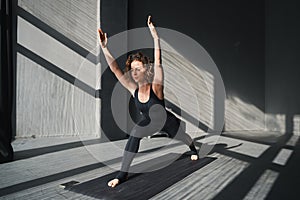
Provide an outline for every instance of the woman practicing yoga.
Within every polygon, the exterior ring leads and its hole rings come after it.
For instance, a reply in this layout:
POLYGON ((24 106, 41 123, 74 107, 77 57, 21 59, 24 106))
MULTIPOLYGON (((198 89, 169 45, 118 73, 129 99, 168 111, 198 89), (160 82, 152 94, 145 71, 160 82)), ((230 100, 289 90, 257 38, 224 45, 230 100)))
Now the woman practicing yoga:
POLYGON ((163 86, 164 79, 163 70, 161 63, 161 59, 160 40, 156 30, 151 20, 151 15, 148 18, 148 26, 154 41, 154 63, 151 63, 149 58, 141 53, 137 53, 129 56, 126 62, 125 74, 120 68, 117 63, 107 48, 107 35, 100 29, 98 29, 100 40, 100 45, 111 70, 123 86, 131 93, 134 98, 135 104, 137 108, 142 114, 142 120, 139 121, 132 130, 128 139, 124 152, 121 169, 117 176, 112 180, 108 182, 108 186, 113 187, 127 180, 130 166, 134 157, 138 151, 140 142, 143 137, 150 136, 159 131, 163 131, 167 133, 170 138, 174 138, 183 142, 187 145, 193 153, 191 156, 191 160, 198 160, 198 154, 191 137, 185 133, 180 124, 181 121, 174 115, 165 109, 163 86))

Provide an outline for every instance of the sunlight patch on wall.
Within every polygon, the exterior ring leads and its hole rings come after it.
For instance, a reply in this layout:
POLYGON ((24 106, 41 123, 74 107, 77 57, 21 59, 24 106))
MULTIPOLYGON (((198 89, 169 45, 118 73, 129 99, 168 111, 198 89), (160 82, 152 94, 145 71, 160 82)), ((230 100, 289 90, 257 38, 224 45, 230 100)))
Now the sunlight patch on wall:
POLYGON ((17 76, 18 78, 16 88, 16 129, 17 137, 30 137, 34 135, 38 137, 51 136, 72 136, 82 134, 91 135, 98 134, 98 130, 96 118, 93 113, 95 113, 97 100, 92 96, 79 89, 68 82, 61 78, 19 53, 17 53, 17 76))
POLYGON ((59 32, 68 38, 75 42, 89 51, 92 51, 95 47, 97 43, 97 34, 96 30, 97 26, 97 16, 99 1, 91 0, 74 0, 70 1, 60 0, 44 0, 40 1, 34 0, 18 0, 18 5, 23 9, 43 22, 53 29, 59 32))
POLYGON ((225 104, 225 130, 228 131, 250 130, 263 130, 265 129, 265 125, 264 112, 259 109, 255 106, 251 104, 245 102, 238 98, 238 97, 231 96, 226 99, 225 104))
MULTIPOLYGON (((34 53, 41 57, 70 74, 94 88, 96 88, 96 65, 63 44, 51 37, 46 33, 42 31, 38 28, 34 26, 24 19, 18 16, 18 27, 17 42, 34 53), (80 65, 84 62, 84 66, 80 65)), ((95 47, 93 54, 97 52, 97 50, 95 47)))
MULTIPOLYGON (((178 53, 168 44, 162 40, 163 49, 170 49, 170 51, 164 50, 162 52, 162 59, 165 72, 165 98, 173 104, 180 108, 189 115, 204 124, 209 127, 213 127, 213 84, 214 80, 212 75, 196 66, 188 60, 178 53), (178 102, 178 93, 185 101, 178 102)), ((186 126, 187 132, 201 131, 199 128, 186 121, 186 126)))
POLYGON ((300 136, 300 115, 294 115, 293 122, 293 134, 299 136, 300 136))
POLYGON ((284 133, 286 132, 286 116, 283 114, 274 114, 266 113, 265 115, 266 125, 266 129, 270 131, 274 131, 284 133))

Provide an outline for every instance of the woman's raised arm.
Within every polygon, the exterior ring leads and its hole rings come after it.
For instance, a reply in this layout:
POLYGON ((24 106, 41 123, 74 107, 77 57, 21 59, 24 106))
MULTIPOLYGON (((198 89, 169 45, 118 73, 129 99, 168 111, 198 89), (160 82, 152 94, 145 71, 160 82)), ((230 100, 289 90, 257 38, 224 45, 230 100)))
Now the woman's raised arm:
POLYGON ((163 92, 163 86, 164 78, 163 69, 161 63, 161 55, 160 40, 154 25, 152 21, 151 20, 151 16, 148 17, 148 22, 147 22, 149 29, 154 41, 154 75, 153 80, 152 87, 156 95, 161 99, 165 98, 164 97, 163 92))
POLYGON ((123 71, 120 69, 116 61, 112 55, 111 54, 107 47, 107 34, 105 33, 99 28, 98 31, 98 33, 100 41, 100 45, 104 54, 106 60, 111 70, 115 75, 116 77, 125 88, 133 95, 136 88, 137 87, 135 83, 130 79, 129 75, 124 75, 123 71))

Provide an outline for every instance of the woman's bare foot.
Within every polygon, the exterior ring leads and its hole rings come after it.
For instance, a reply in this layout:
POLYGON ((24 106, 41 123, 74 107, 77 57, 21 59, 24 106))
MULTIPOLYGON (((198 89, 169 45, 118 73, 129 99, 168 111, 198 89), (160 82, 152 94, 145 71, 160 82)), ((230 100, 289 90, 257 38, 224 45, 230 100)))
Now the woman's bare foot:
POLYGON ((120 179, 114 179, 108 182, 108 186, 113 188, 117 185, 118 185, 120 181, 118 180, 120 179))
POLYGON ((191 155, 191 160, 198 160, 199 156, 198 158, 198 155, 191 155))

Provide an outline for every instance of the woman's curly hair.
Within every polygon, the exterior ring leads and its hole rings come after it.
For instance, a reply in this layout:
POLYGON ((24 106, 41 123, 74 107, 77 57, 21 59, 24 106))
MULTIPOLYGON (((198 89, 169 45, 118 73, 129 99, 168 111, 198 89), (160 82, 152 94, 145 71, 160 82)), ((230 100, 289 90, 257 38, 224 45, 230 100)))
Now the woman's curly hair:
POLYGON ((145 77, 148 82, 152 82, 153 80, 154 72, 153 68, 153 64, 148 56, 146 56, 142 53, 140 52, 136 52, 138 53, 132 54, 127 58, 126 63, 125 69, 125 73, 130 72, 131 68, 131 63, 134 61, 139 61, 143 63, 144 67, 146 67, 147 71, 146 69, 145 77))

